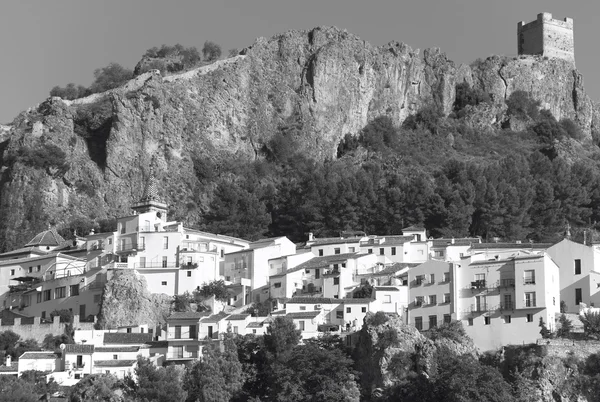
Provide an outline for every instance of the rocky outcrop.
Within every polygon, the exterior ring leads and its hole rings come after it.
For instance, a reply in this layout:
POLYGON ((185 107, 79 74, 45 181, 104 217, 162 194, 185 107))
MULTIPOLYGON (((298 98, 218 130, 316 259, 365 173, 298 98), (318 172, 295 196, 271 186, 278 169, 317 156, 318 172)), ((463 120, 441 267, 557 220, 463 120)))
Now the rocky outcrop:
POLYGON ((148 291, 145 278, 134 271, 117 271, 111 279, 106 284, 103 292, 98 321, 98 325, 105 330, 130 325, 147 324, 152 326, 166 323, 166 318, 170 313, 172 298, 164 294, 153 294, 148 291))
POLYGON ((0 134, 0 216, 9 217, 0 223, 0 250, 20 247, 33 233, 45 228, 49 222, 59 225, 77 216, 96 219, 127 214, 131 204, 139 198, 149 171, 150 160, 154 158, 165 201, 171 206, 170 215, 175 218, 185 217, 190 225, 198 224, 205 209, 208 190, 197 179, 194 168, 205 159, 214 162, 228 159, 249 160, 260 158, 264 146, 282 127, 293 123, 297 128, 299 150, 321 159, 334 156, 338 142, 347 133, 356 134, 369 122, 380 116, 388 116, 397 124, 427 105, 435 105, 447 115, 452 111, 456 83, 466 81, 492 94, 495 103, 488 109, 472 110, 472 124, 479 128, 500 122, 504 99, 517 89, 528 90, 559 118, 568 117, 580 123, 588 137, 599 125, 597 109, 585 94, 581 75, 567 62, 533 57, 510 59, 494 56, 471 67, 457 66, 438 49, 429 49, 421 53, 398 41, 376 47, 345 31, 332 27, 320 27, 306 31, 290 31, 268 39, 260 38, 237 56, 179 74, 163 77, 155 70, 140 75, 120 88, 74 101, 52 98, 18 116, 5 134, 0 134), (48 149, 63 152, 51 152, 51 163, 46 163, 48 149), (43 212, 38 217, 27 211, 43 212))

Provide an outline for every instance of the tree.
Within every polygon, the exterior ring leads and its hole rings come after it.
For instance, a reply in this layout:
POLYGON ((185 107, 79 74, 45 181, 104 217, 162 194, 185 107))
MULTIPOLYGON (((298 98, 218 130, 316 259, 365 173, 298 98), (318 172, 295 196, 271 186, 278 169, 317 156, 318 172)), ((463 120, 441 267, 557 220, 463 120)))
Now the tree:
POLYGON ((229 297, 225 283, 223 280, 217 280, 207 283, 203 284, 200 290, 194 292, 199 296, 203 298, 208 298, 214 295, 216 299, 222 301, 228 301, 229 297))
POLYGON ((94 82, 91 84, 90 89, 92 93, 97 93, 106 91, 120 86, 127 81, 133 78, 133 72, 117 63, 112 62, 108 66, 94 70, 94 82))
POLYGON ((34 385, 34 389, 36 394, 44 394, 57 392, 59 388, 58 384, 54 380, 46 381, 46 373, 41 371, 32 370, 28 370, 21 373, 20 379, 24 381, 34 385))
POLYGON ((221 47, 217 44, 213 42, 209 41, 205 41, 202 51, 205 60, 208 61, 213 61, 217 59, 221 56, 221 47))
POLYGON ((266 350, 276 357, 280 356, 286 352, 289 351, 301 341, 301 331, 297 329, 292 319, 288 317, 276 317, 268 328, 263 338, 266 350))
POLYGON ((217 345, 206 345, 206 352, 203 356, 202 360, 195 363, 186 373, 184 381, 184 388, 188 393, 188 401, 213 402, 227 402, 235 398, 240 392, 244 383, 244 373, 238 357, 238 351, 231 332, 228 330, 223 343, 223 353, 219 350, 217 345))
POLYGON ((21 379, 15 377, 4 375, 0 375, 0 402, 35 402, 39 400, 39 396, 36 393, 34 385, 21 379))
POLYGON ((539 324, 540 330, 540 334, 544 339, 552 337, 551 336, 551 331, 547 328, 546 324, 543 319, 543 317, 540 317, 539 324))
POLYGON ((372 298, 373 287, 367 280, 367 282, 353 291, 353 298, 372 298))
POLYGON ((539 111, 540 101, 534 100, 528 92, 521 90, 517 90, 512 93, 506 101, 508 107, 507 111, 507 115, 511 116, 515 116, 522 119, 525 118, 530 118, 536 121, 539 116, 539 111))
POLYGON ((235 48, 231 48, 233 49, 229 49, 228 54, 229 57, 234 57, 238 55, 239 55, 240 52, 239 49, 235 48))
POLYGON ((104 401, 117 402, 122 400, 121 395, 122 397, 123 392, 121 388, 123 384, 113 374, 93 374, 86 376, 69 390, 69 401, 73 402, 104 401))
POLYGON ((560 326, 558 330, 557 331, 557 336, 562 337, 569 337, 573 327, 571 320, 570 321, 564 313, 559 317, 559 322, 560 326))
POLYGON ((138 356, 137 365, 135 369, 135 373, 137 378, 137 385, 134 390, 135 394, 138 399, 152 401, 178 402, 187 399, 187 393, 183 387, 183 369, 179 366, 156 367, 148 358, 138 356))
POLYGON ((174 311, 178 312, 182 312, 189 311, 190 309, 190 303, 193 299, 189 292, 185 292, 184 294, 180 295, 174 295, 173 298, 172 307, 174 311))
POLYGON ((448 323, 445 323, 437 327, 430 329, 425 335, 432 340, 443 339, 443 338, 452 340, 459 343, 464 343, 468 338, 461 321, 455 320, 448 323))
POLYGON ((275 400, 296 401, 304 401, 308 400, 317 402, 340 401, 359 401, 360 394, 352 367, 353 362, 338 349, 323 349, 314 344, 308 344, 294 347, 286 357, 285 361, 276 366, 278 369, 273 386, 273 392, 276 396, 275 400))

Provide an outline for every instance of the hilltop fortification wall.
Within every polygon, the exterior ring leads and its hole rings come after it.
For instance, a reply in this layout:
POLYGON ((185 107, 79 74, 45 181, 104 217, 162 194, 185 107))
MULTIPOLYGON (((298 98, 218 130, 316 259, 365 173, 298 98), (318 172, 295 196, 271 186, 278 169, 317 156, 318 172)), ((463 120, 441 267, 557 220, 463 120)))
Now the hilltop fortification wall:
POLYGON ((519 55, 540 55, 548 57, 559 58, 574 62, 574 50, 573 19, 567 18, 560 20, 553 19, 551 13, 539 13, 536 20, 525 24, 523 21, 518 23, 518 51, 519 55))

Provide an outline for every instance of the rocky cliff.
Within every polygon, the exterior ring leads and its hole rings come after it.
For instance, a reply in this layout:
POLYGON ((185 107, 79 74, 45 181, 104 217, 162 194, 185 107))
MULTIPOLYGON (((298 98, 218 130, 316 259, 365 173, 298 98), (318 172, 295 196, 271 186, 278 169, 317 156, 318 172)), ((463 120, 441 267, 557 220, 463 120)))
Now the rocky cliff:
POLYGON ((188 224, 198 224, 206 207, 206 189, 200 183, 193 169, 204 161, 217 162, 226 159, 251 160, 262 157, 263 146, 283 127, 292 124, 298 129, 295 134, 302 150, 317 158, 334 157, 337 144, 346 133, 357 134, 367 123, 380 116, 389 116, 397 125, 426 105, 435 105, 446 115, 452 111, 456 83, 466 82, 491 94, 495 104, 487 110, 477 112, 476 120, 484 124, 499 124, 503 121, 504 99, 517 89, 528 90, 558 118, 568 117, 579 123, 588 137, 598 128, 598 109, 585 93, 582 76, 566 61, 535 57, 508 58, 492 57, 469 66, 457 66, 438 49, 426 49, 423 54, 395 41, 378 48, 345 31, 331 27, 321 27, 306 31, 290 31, 267 39, 261 38, 239 55, 180 74, 163 77, 155 71, 144 73, 120 88, 74 101, 52 98, 16 117, 10 126, 0 129, 0 249, 18 248, 35 232, 50 223, 59 225, 77 216, 94 219, 125 214, 140 195, 149 172, 150 161, 154 158, 165 199, 172 207, 171 215, 187 218, 188 224))

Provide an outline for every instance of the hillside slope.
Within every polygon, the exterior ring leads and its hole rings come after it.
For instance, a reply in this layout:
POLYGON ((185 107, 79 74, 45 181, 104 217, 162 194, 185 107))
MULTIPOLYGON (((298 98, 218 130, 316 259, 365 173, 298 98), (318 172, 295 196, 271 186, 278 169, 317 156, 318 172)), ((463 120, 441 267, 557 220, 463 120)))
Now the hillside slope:
POLYGON ((582 77, 568 62, 534 57, 513 58, 493 57, 470 66, 457 66, 438 49, 426 49, 422 55, 397 41, 377 48, 345 31, 332 27, 321 27, 306 31, 290 31, 268 39, 260 38, 238 56, 177 75, 162 77, 154 71, 142 74, 120 88, 74 101, 52 98, 16 117, 11 126, 1 128, 0 141, 0 250, 20 247, 35 232, 51 224, 61 226, 78 217, 94 220, 128 214, 130 205, 140 197, 153 158, 165 200, 172 206, 172 215, 186 218, 189 225, 201 225, 214 188, 200 181, 198 171, 230 160, 251 161, 263 158, 265 147, 284 128, 292 126, 299 150, 319 161, 335 157, 338 144, 346 133, 355 135, 376 118, 387 115, 396 126, 428 105, 434 105, 445 115, 452 113, 457 83, 466 82, 490 95, 494 105, 476 117, 479 127, 498 126, 504 122, 504 101, 516 90, 527 90, 559 119, 569 118, 580 125, 586 138, 590 139, 599 126, 599 110, 585 93, 582 77))

